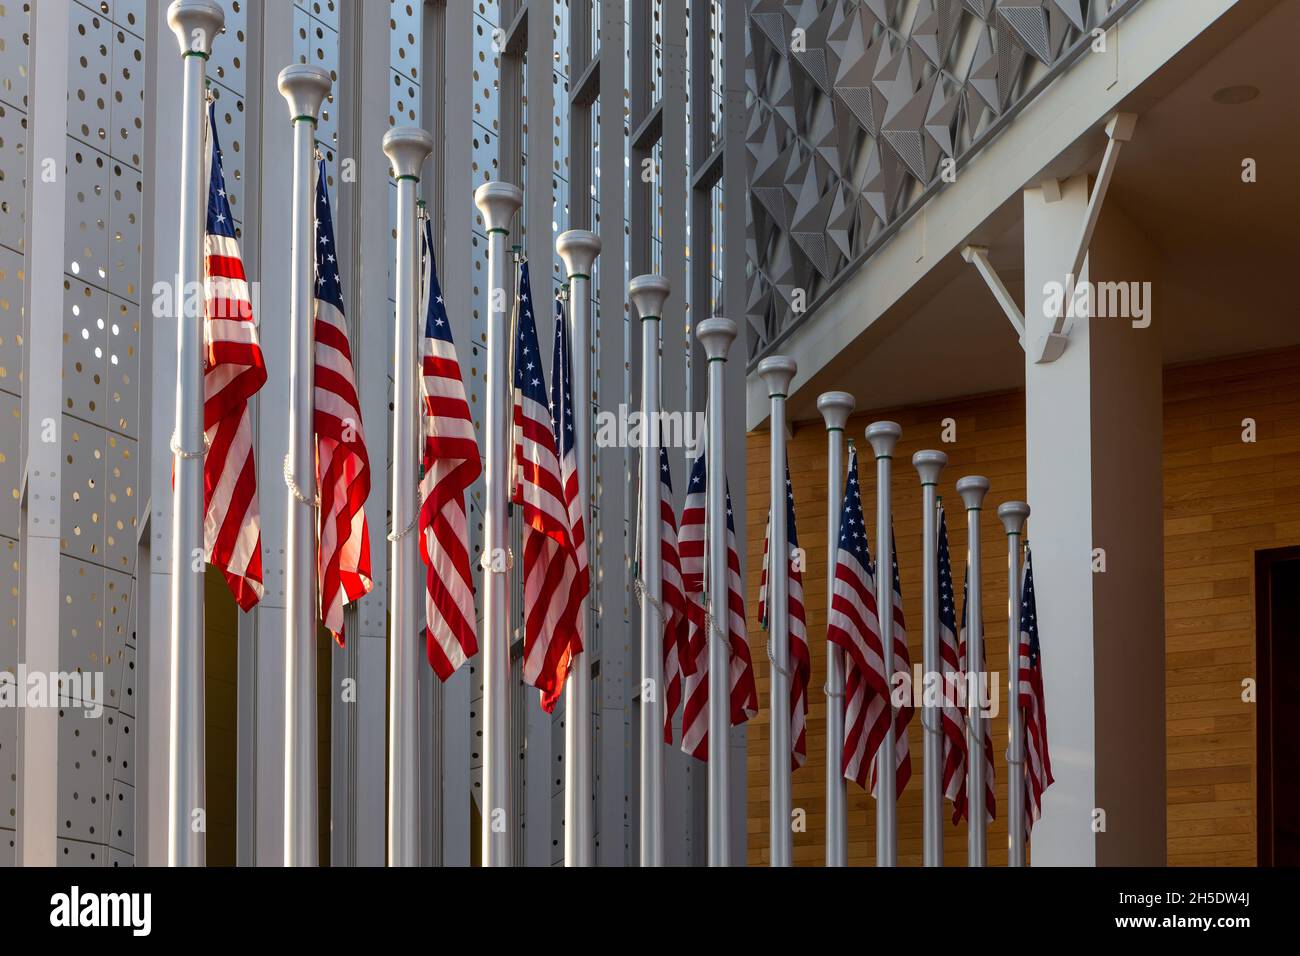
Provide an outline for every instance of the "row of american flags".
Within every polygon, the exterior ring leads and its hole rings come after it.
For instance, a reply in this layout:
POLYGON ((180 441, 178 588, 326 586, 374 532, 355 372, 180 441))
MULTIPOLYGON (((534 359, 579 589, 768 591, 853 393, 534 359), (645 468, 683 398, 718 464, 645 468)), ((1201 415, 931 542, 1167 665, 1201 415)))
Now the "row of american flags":
MULTIPOLYGON (((555 708, 573 659, 582 651, 591 575, 579 491, 569 334, 564 297, 555 297, 550 387, 544 371, 528 263, 517 264, 513 353, 513 500, 523 515, 524 679, 538 689, 543 710, 555 708)), ((225 186, 214 113, 210 105, 204 271, 206 306, 204 367, 205 487, 204 541, 207 559, 222 571, 235 601, 247 612, 264 596, 257 483, 249 402, 268 378, 225 186)), ((420 370, 423 448, 417 533, 425 574, 425 638, 429 665, 444 681, 479 652, 466 496, 484 468, 434 259, 432 224, 425 222, 422 238, 424 342, 420 370)), ((315 395, 319 618, 342 645, 344 608, 373 589, 370 537, 364 507, 371 481, 334 238, 324 160, 316 182, 315 395)), ((703 449, 691 462, 680 513, 676 511, 669 454, 659 447, 665 742, 673 745, 679 710, 681 750, 701 760, 708 760, 709 630, 729 645, 730 723, 740 726, 759 712, 729 487, 726 492, 727 621, 711 622, 707 613, 705 507, 708 476, 703 449)), ((892 718, 896 791, 901 796, 912 776, 907 729, 914 715, 911 704, 890 705, 897 675, 911 675, 896 546, 891 556, 893 640, 887 656, 882 644, 876 589, 877 562, 869 551, 855 451, 851 450, 840 515, 840 537, 827 572, 831 595, 826 640, 845 651, 845 695, 827 705, 843 707, 845 735, 841 766, 845 778, 876 794, 876 767, 892 718)), ((1040 817, 1043 792, 1051 782, 1031 557, 1025 552, 1018 655, 1015 665, 1016 704, 1025 711, 1026 828, 1040 817)), ((765 535, 758 615, 765 628, 774 612, 788 615, 791 766, 797 770, 806 762, 811 659, 801 564, 790 563, 787 609, 773 609, 767 600, 770 556, 765 535)), ((944 675, 983 671, 983 661, 967 660, 967 612, 958 624, 946 521, 940 509, 938 563, 941 659, 944 675)), ((951 802, 953 823, 966 817, 967 715, 951 701, 942 706, 944 796, 951 802)), ((986 718, 981 729, 987 817, 995 818, 993 745, 986 718)), ((787 468, 785 504, 788 545, 798 549, 793 487, 787 468)))

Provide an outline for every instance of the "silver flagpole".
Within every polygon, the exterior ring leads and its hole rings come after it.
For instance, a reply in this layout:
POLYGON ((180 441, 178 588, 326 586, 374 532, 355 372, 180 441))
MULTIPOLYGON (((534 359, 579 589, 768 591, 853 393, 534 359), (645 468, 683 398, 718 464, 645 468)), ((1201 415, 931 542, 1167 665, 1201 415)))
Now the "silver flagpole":
MULTIPOLYGON (((827 678, 825 694, 827 700, 826 815, 826 867, 847 867, 847 832, 846 785, 842 767, 842 755, 844 740, 844 693, 845 675, 843 650, 836 645, 827 643, 827 678)), ((838 545, 843 489, 843 433, 855 404, 853 397, 848 392, 832 391, 819 396, 817 405, 823 416, 828 436, 827 493, 828 526, 827 535, 827 569, 833 578, 838 545)), ((828 617, 833 593, 833 579, 827 585, 828 617)))
MULTIPOLYGON (((956 488, 966 506, 968 522, 968 576, 966 660, 958 663, 969 674, 977 674, 982 682, 985 665, 982 624, 982 568, 980 530, 982 504, 990 486, 988 479, 981 476, 966 476, 957 481, 956 488)), ((972 687, 968 677, 966 711, 968 829, 968 867, 984 867, 987 863, 986 833, 987 821, 984 752, 984 722, 979 695, 969 693, 972 687)))
POLYGON ((729 348, 737 335, 737 324, 723 317, 704 319, 696 326, 696 334, 704 349, 708 364, 708 403, 706 527, 706 554, 709 675, 708 680, 708 865, 730 866, 729 811, 730 756, 729 749, 730 719, 729 572, 728 568, 725 463, 724 366, 729 348))
POLYGON ((640 462, 640 544, 639 559, 642 593, 640 605, 641 655, 640 798, 640 861, 642 866, 662 866, 664 861, 664 816, 663 745, 664 704, 663 641, 665 624, 662 601, 661 503, 659 464, 660 433, 657 424, 660 407, 660 330, 663 305, 671 290, 670 282, 661 275, 640 275, 629 282, 629 298, 642 322, 642 385, 643 443, 640 462))
MULTIPOLYGON (((571 385, 574 402, 575 456, 590 575, 594 585, 596 568, 592 545, 595 535, 591 520, 592 490, 592 388, 590 382, 591 346, 591 274, 601 247, 599 237, 587 230, 569 230, 556 237, 556 251, 565 264, 570 286, 570 335, 572 359, 571 385)), ((591 647, 594 631, 594 586, 582 605, 584 650, 572 660, 565 687, 565 866, 592 866, 594 862, 594 820, 592 750, 591 647)))
POLYGON ((481 817, 482 863, 486 866, 511 866, 511 782, 509 569, 513 566, 507 512, 511 448, 511 384, 508 379, 511 343, 507 332, 507 241, 511 221, 522 204, 523 192, 513 184, 489 181, 476 189, 475 199, 488 234, 489 275, 488 290, 488 344, 485 484, 484 547, 481 561, 484 574, 483 625, 483 757, 481 817))
POLYGON ((332 85, 328 72, 317 67, 296 63, 281 70, 277 85, 287 103, 294 134, 291 263, 289 451, 283 468, 288 492, 287 553, 288 585, 286 601, 285 663, 284 865, 289 866, 318 866, 317 651, 318 612, 316 533, 317 504, 314 427, 314 357, 315 201, 314 137, 319 110, 332 85))
POLYGON ((421 414, 418 404, 417 371, 419 351, 418 230, 416 222, 416 192, 420 171, 434 145, 431 135, 420 127, 397 127, 384 134, 381 147, 389 159, 397 186, 395 276, 392 500, 390 616, 388 747, 388 804, 387 855, 389 866, 414 866, 419 864, 419 789, 420 771, 418 677, 422 656, 419 652, 420 563, 418 555, 416 486, 421 414))
MULTIPOLYGON (((882 646, 887 664, 886 671, 891 683, 894 660, 893 647, 893 620, 891 496, 891 468, 893 451, 901 434, 901 427, 895 422, 881 421, 870 424, 865 433, 875 455, 877 464, 877 525, 875 585, 882 646)), ((877 759, 877 814, 876 827, 878 867, 897 865, 896 748, 892 700, 888 700, 889 720, 877 759)))
POLYGON ((1025 750, 1023 714, 1018 702, 1018 687, 1021 587, 1020 550, 1024 523, 1030 513, 1030 506, 1022 501, 1010 501, 999 506, 998 513, 1008 538, 1009 599, 1008 614, 1008 698, 1007 702, 1009 742, 1007 755, 1008 773, 1008 832, 1009 866, 1022 867, 1026 863, 1024 755, 1025 750))
POLYGON ((224 25, 224 9, 212 0, 177 0, 168 8, 168 21, 177 39, 184 65, 179 212, 179 272, 176 292, 178 331, 175 426, 171 442, 174 466, 170 612, 170 722, 168 784, 168 863, 173 866, 204 866, 207 860, 204 828, 196 827, 191 815, 205 807, 204 474, 203 295, 203 235, 208 185, 204 182, 205 72, 213 41, 224 25))
MULTIPOLYGON (((923 687, 940 672, 940 659, 938 627, 937 531, 937 485, 940 473, 948 460, 943 451, 923 450, 913 455, 913 464, 921 480, 923 496, 923 687)), ((923 740, 923 854, 925 867, 943 866, 943 805, 941 709, 933 694, 926 694, 922 712, 923 740)))
POLYGON ((788 356, 774 355, 761 360, 757 371, 767 387, 770 401, 770 530, 768 546, 768 593, 767 597, 770 674, 769 833, 771 866, 790 866, 792 862, 792 832, 791 827, 792 793, 789 645, 789 616, 788 597, 790 560, 787 523, 786 448, 786 398, 790 384, 797 371, 797 363, 788 356))

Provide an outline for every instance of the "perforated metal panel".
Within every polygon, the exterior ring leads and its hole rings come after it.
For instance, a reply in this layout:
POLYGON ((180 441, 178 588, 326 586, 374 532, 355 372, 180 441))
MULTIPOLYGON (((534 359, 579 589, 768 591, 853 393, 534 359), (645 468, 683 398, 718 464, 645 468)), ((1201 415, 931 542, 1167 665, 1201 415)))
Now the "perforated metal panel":
MULTIPOLYGON (((59 669, 99 680, 97 699, 59 708, 59 862, 88 866, 130 862, 133 856, 135 647, 134 596, 140 501, 138 440, 141 424, 141 262, 144 134, 145 20, 148 0, 107 0, 93 4, 74 4, 70 12, 70 62, 65 185, 65 278, 62 314, 62 402, 57 426, 62 468, 59 669)), ((223 68, 236 75, 239 67, 232 59, 223 68)), ((232 22, 243 22, 231 2, 232 22)))
MULTIPOLYGON (((27 115, 19 109, 0 100, 0 244, 12 250, 22 251, 24 242, 24 221, 26 178, 26 149, 27 115)), ((0 26, 7 27, 11 21, 0 21, 0 26)), ((14 301, 22 302, 20 297, 14 301)))
MULTIPOLYGON (((13 865, 14 859, 17 794, 17 710, 13 708, 0 708, 0 865, 13 865)), ((20 573, 20 553, 17 538, 0 537, 0 672, 17 673, 18 655, 18 628, 20 573)))

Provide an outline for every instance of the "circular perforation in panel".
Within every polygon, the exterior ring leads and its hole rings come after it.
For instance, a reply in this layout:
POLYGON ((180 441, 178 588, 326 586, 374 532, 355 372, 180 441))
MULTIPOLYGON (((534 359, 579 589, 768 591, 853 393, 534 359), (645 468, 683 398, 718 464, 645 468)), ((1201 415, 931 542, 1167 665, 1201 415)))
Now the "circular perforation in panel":
POLYGON ((110 106, 110 134, 106 147, 113 156, 137 169, 142 168, 144 88, 145 67, 142 40, 120 26, 113 26, 113 41, 110 106))
POLYGON ((100 563, 104 561, 106 512, 105 469, 108 433, 103 429, 64 415, 60 421, 62 461, 61 508, 61 551, 65 554, 100 563))
MULTIPOLYGON (((0 100, 26 110, 28 97, 30 8, 30 2, 6 0, 0 4, 0 100)), ((0 818, 0 826, 4 825, 0 818)))
POLYGON ((421 0, 390 0, 390 65, 416 84, 420 81, 420 72, 421 0))
MULTIPOLYGON (((20 548, 17 539, 9 537, 0 537, 0 671, 16 675, 18 659, 18 636, 19 590, 21 582, 20 548)), ((16 822, 17 785, 17 707, 0 708, 0 865, 13 865, 12 855, 16 822)))
MULTIPOLYGON (((106 767, 105 744, 108 710, 97 716, 87 716, 88 701, 77 700, 59 708, 59 742, 58 833, 60 837, 84 841, 102 842, 104 838, 105 814, 104 784, 106 767)), ((105 571, 97 565, 62 555, 59 572, 61 602, 59 632, 59 668, 61 672, 103 672, 105 571)))
POLYGON ((108 149, 112 70, 111 48, 114 43, 112 25, 108 19, 92 12, 79 4, 71 4, 70 52, 71 62, 68 92, 68 134, 103 151, 108 149))
MULTIPOLYGON (((16 395, 20 393, 23 373, 22 353, 23 335, 22 316, 24 260, 20 253, 0 246, 0 391, 16 395)), ((0 435, 8 431, 8 422, 0 417, 0 435)), ((0 496, 7 496, 9 488, 0 482, 0 496)), ((3 474, 3 462, 0 462, 0 474, 3 474)), ((0 533, 5 525, 0 521, 0 533)), ((8 447, 5 442, 0 447, 8 447)), ((0 510, 5 506, 0 502, 0 510)))
POLYGON ((109 342, 113 322, 108 295, 93 286, 65 278, 63 337, 63 412, 83 420, 107 427, 109 410, 105 407, 105 389, 112 352, 109 342))
POLYGON ((76 141, 69 141, 66 172, 65 253, 65 271, 82 280, 102 287, 106 284, 108 271, 109 157, 76 141))
POLYGON ((207 72, 210 79, 228 89, 238 96, 242 96, 246 91, 245 68, 247 49, 247 20, 243 0, 230 0, 224 3, 226 18, 224 32, 214 41, 211 58, 208 62, 207 72))
POLYGON ((141 228, 143 181, 141 174, 132 167, 114 159, 110 164, 108 187, 108 238, 109 254, 107 286, 112 293, 133 301, 139 301, 139 290, 141 255, 141 228))
POLYGON ((20 252, 24 248, 25 238, 27 128, 29 120, 24 113, 10 105, 0 102, 0 244, 20 252))
MULTIPOLYGON (((130 574, 135 572, 137 552, 136 543, 140 518, 140 468, 138 444, 133 439, 110 432, 106 437, 104 491, 105 554, 104 563, 110 568, 130 574)), ((124 617, 117 617, 115 623, 123 629, 118 635, 123 636, 126 623, 124 617)))

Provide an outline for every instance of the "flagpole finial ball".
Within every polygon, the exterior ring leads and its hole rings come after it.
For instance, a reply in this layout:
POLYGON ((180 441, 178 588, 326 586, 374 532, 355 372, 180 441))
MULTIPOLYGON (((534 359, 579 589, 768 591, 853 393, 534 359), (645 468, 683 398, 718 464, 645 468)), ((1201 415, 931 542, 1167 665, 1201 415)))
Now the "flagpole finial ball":
POLYGON ((1024 501, 1008 501, 999 506, 998 515, 1003 524, 1005 530, 1008 535, 1018 534, 1022 533, 1024 524, 1030 513, 1030 506, 1024 501))
POLYGON ((225 15, 223 7, 215 0, 175 0, 168 6, 167 17, 168 23, 177 39, 182 54, 197 53, 205 56, 210 55, 214 38, 224 29, 225 15))
POLYGON ((628 299, 636 309, 638 317, 642 319, 653 317, 662 318, 664 304, 671 292, 671 284, 666 277, 656 274, 643 274, 631 279, 628 286, 628 299))
POLYGON ((513 217, 523 203, 523 193, 519 187, 506 182, 494 181, 480 185, 475 191, 474 200, 483 217, 485 229, 489 231, 495 230, 508 231, 513 217))
POLYGON ((725 360, 732 343, 739 333, 735 321, 722 317, 713 317, 701 321, 696 328, 696 336, 704 348, 708 360, 725 360))
POLYGON ((830 391, 821 394, 817 400, 817 407, 823 416, 827 430, 837 429, 842 430, 846 427, 848 418, 855 407, 855 399, 850 393, 839 391, 830 391))
POLYGON ((557 236, 555 248, 557 253, 565 264, 566 276, 570 278, 575 276, 590 277, 595 260, 601 250, 600 238, 593 232, 575 229, 565 231, 557 236))
POLYGON ((894 449, 901 435, 901 427, 898 423, 890 421, 878 421, 870 424, 865 431, 865 436, 872 447, 876 458, 891 457, 894 449))
POLYGON ((329 73, 321 68, 305 64, 293 64, 282 69, 278 75, 277 85, 288 106, 291 122, 301 117, 309 117, 314 121, 318 118, 322 103, 330 91, 332 85, 329 73))
POLYGON ((945 453, 935 450, 923 450, 915 453, 911 461, 923 484, 937 484, 940 473, 948 462, 948 457, 945 453))
POLYGON ((981 509, 983 501, 990 487, 990 482, 986 477, 973 475, 963 477, 957 481, 956 488, 968 511, 981 509))
POLYGON ((404 177, 418 180, 421 169, 434 147, 433 137, 423 128, 412 126, 402 126, 389 129, 382 138, 382 149, 390 161, 394 178, 404 177))
POLYGON ((783 355, 771 355, 761 360, 757 368, 758 374, 766 384, 769 394, 769 398, 779 397, 784 399, 788 394, 790 385, 797 372, 798 365, 794 359, 783 355))

